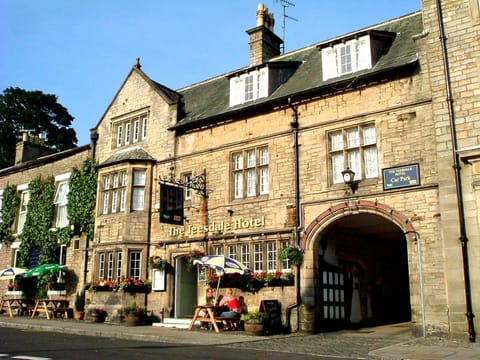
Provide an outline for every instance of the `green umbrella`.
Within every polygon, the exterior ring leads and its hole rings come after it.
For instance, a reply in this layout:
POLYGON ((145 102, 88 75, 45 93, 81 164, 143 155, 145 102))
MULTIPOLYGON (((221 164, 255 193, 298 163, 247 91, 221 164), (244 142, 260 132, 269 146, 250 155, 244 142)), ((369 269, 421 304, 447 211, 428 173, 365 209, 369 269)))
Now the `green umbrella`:
POLYGON ((27 278, 30 277, 38 277, 47 274, 59 272, 65 267, 64 265, 56 264, 45 264, 38 266, 29 270, 25 273, 24 272, 23 277, 27 278))

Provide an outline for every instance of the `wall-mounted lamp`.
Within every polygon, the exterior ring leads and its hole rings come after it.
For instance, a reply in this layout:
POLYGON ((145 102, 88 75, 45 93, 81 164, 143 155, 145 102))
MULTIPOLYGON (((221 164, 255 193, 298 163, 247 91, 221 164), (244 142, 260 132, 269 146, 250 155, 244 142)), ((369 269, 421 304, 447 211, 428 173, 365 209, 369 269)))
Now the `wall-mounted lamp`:
POLYGON ((232 216, 234 212, 234 210, 230 208, 227 209, 227 210, 230 216, 232 216))
POLYGON ((347 167, 347 169, 341 172, 344 182, 347 185, 351 188, 352 192, 353 195, 358 188, 358 185, 360 181, 361 180, 354 180, 355 174, 355 172, 351 170, 351 169, 347 167))

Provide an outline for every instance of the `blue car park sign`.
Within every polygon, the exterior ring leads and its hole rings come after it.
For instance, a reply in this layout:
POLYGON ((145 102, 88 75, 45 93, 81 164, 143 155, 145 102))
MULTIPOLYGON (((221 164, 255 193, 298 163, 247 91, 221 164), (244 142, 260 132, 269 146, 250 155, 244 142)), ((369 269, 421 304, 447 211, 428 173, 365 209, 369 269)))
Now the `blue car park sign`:
POLYGON ((388 168, 383 170, 383 178, 384 190, 389 190, 420 185, 419 167, 418 163, 404 166, 388 168))

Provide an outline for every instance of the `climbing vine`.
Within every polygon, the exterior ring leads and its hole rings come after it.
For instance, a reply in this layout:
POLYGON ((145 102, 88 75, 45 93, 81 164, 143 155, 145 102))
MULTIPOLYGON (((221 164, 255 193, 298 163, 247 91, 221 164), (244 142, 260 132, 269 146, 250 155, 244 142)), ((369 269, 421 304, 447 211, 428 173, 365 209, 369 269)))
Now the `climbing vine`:
POLYGON ((15 185, 9 185, 3 190, 2 201, 1 214, 0 231, 0 243, 2 242, 7 245, 12 243, 16 237, 13 236, 11 228, 15 219, 16 215, 16 211, 18 207, 20 200, 17 194, 15 185))
POLYGON ((82 170, 74 169, 70 177, 69 184, 69 189, 67 211, 70 222, 73 226, 75 233, 85 233, 88 239, 92 239, 94 231, 96 195, 97 183, 97 169, 94 160, 89 158, 84 161, 82 165, 82 170))
POLYGON ((56 256, 57 242, 56 237, 50 232, 55 213, 54 197, 55 191, 55 186, 52 176, 43 181, 40 176, 30 182, 28 189, 30 196, 25 222, 20 236, 21 240, 19 255, 19 260, 20 266, 27 267, 30 259, 30 253, 32 249, 36 248, 40 249, 39 257, 38 261, 40 265, 51 262, 55 262, 56 256))

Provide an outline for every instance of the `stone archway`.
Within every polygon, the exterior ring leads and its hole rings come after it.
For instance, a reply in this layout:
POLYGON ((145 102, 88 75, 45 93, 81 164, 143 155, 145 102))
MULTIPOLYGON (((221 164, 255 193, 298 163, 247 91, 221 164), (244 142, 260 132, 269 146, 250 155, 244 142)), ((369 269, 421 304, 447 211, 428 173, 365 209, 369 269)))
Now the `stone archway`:
POLYGON ((376 202, 359 200, 342 203, 328 209, 321 214, 308 226, 302 241, 303 246, 311 256, 306 257, 304 267, 312 270, 312 281, 302 280, 302 294, 310 296, 302 296, 303 304, 309 304, 315 318, 315 331, 328 331, 343 328, 357 327, 410 321, 411 315, 408 262, 408 239, 415 239, 415 232, 409 220, 399 212, 383 204, 376 202))

